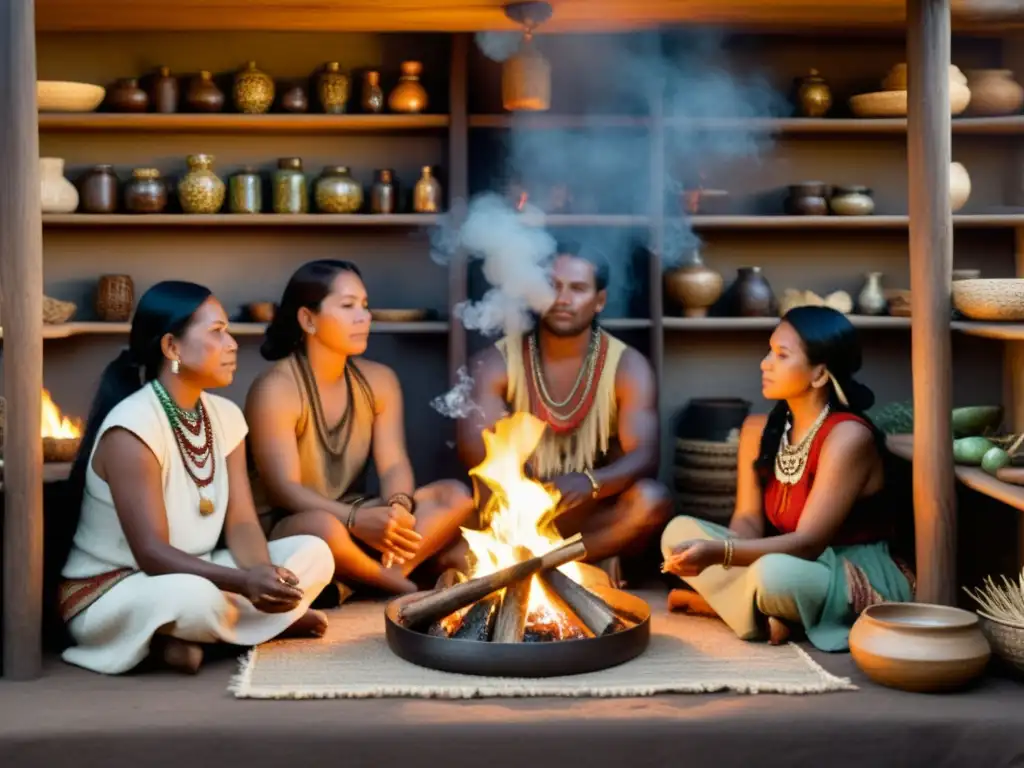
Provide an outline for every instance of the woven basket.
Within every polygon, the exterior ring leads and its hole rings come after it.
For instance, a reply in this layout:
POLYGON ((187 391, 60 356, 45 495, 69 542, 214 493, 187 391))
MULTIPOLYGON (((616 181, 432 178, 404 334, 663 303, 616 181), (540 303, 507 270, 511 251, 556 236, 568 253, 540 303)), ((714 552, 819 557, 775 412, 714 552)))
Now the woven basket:
POLYGON ((675 486, 681 491, 687 491, 695 493, 730 494, 736 494, 738 472, 735 467, 731 468, 714 469, 677 466, 674 470, 675 486))
POLYGON ((103 275, 98 281, 95 300, 95 310, 100 320, 108 322, 127 322, 130 318, 134 303, 134 288, 132 278, 127 275, 103 275))
POLYGON ((71 302, 61 301, 44 295, 43 300, 43 323, 54 325, 64 323, 71 319, 77 309, 77 305, 71 302))
POLYGON ((980 628, 992 647, 997 656, 1020 672, 1024 673, 1024 626, 1010 624, 996 620, 979 611, 980 628))
POLYGON ((737 464, 738 448, 738 442, 721 442, 676 438, 675 464, 679 467, 689 467, 699 469, 735 469, 737 464))
POLYGON ((956 281, 952 283, 952 297, 954 306, 958 311, 971 320, 988 321, 1017 321, 1024 320, 1024 279, 1005 278, 1007 279, 981 279, 956 281))
POLYGON ((725 525, 729 522, 733 514, 735 506, 735 495, 724 495, 680 493, 678 497, 681 513, 725 525))

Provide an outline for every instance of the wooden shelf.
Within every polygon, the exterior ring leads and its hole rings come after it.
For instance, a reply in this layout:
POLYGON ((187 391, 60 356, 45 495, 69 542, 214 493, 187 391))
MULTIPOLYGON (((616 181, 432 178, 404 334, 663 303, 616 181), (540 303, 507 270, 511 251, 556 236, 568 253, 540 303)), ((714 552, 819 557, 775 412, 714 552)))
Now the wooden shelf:
MULTIPOLYGON (((686 220, 694 230, 738 230, 742 229, 759 230, 777 229, 782 230, 801 230, 834 229, 838 230, 861 229, 867 230, 904 229, 909 228, 909 216, 902 215, 838 216, 834 215, 818 216, 783 215, 753 216, 723 215, 696 215, 686 220)), ((1014 213, 953 215, 953 224, 959 228, 1011 228, 1024 226, 1024 211, 1014 213)))
POLYGON ((448 115, 411 115, 389 114, 374 115, 274 114, 257 115, 237 114, 158 114, 152 113, 130 114, 106 113, 40 113, 39 118, 39 131, 58 132, 126 132, 145 133, 149 132, 188 133, 267 133, 309 135, 337 134, 342 133, 439 130, 449 127, 450 119, 448 115))
MULTIPOLYGON (((732 331, 771 330, 780 322, 780 318, 772 317, 747 318, 733 317, 688 318, 683 317, 665 317, 662 322, 666 331, 732 331)), ((910 330, 910 318, 881 316, 848 315, 848 318, 855 327, 868 330, 910 330)))
POLYGON ((276 214, 269 213, 252 214, 210 214, 43 214, 43 227, 280 227, 404 227, 433 226, 439 223, 441 216, 436 214, 276 214))
MULTIPOLYGON (((1024 512, 1024 487, 1005 483, 999 480, 979 468, 956 465, 954 469, 955 475, 960 482, 977 492, 1020 510, 1024 512)), ((907 460, 912 460, 913 454, 913 435, 892 435, 887 438, 887 445, 892 453, 907 460)))
POLYGON ((1013 323, 962 321, 955 321, 951 323, 951 328, 955 331, 971 336, 1009 341, 1024 341, 1024 323, 1013 323))
POLYGON ((652 325, 652 321, 647 318, 610 318, 600 320, 600 325, 611 331, 618 330, 628 330, 649 329, 652 325))
MULTIPOLYGON (((62 339, 84 335, 127 335, 130 330, 130 323, 83 321, 43 326, 43 339, 62 339)), ((447 333, 449 326, 448 321, 422 321, 418 322, 375 322, 371 325, 373 334, 438 334, 447 333)), ((266 325, 261 323, 236 322, 230 325, 229 332, 233 335, 243 337, 263 335, 266 325)), ((4 338, 1 328, 0 330, 0 339, 4 338)))
POLYGON ((607 128, 645 128, 651 126, 651 118, 647 116, 619 115, 584 115, 537 113, 519 113, 515 114, 482 114, 469 116, 469 127, 495 129, 524 128, 540 130, 563 130, 607 128))
POLYGON ((650 217, 643 215, 611 214, 554 214, 550 215, 544 215, 540 222, 545 227, 606 227, 613 228, 646 227, 650 225, 650 217))

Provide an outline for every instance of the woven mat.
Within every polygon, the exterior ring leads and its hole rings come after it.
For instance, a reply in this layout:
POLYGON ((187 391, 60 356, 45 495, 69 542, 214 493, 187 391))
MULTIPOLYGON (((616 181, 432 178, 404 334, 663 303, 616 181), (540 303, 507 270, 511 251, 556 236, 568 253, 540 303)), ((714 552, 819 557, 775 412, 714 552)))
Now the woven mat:
POLYGON ((330 629, 323 639, 275 641, 258 647, 243 659, 229 689, 237 698, 276 699, 405 697, 409 698, 558 697, 618 697, 649 696, 661 693, 698 693, 715 692, 805 694, 857 690, 850 680, 829 674, 794 643, 778 647, 741 641, 720 621, 666 612, 664 595, 650 595, 652 630, 649 648, 638 658, 617 667, 580 675, 544 678, 496 678, 454 674, 420 667, 400 659, 389 650, 384 635, 383 603, 353 602, 329 613, 330 629))

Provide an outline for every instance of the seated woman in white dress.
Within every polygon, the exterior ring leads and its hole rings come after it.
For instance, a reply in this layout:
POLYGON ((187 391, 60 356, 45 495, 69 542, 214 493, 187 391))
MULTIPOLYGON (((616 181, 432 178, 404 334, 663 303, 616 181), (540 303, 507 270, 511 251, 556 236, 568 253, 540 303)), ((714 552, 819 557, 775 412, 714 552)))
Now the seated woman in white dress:
POLYGON ((238 346, 228 332, 226 311, 208 289, 192 283, 172 281, 154 285, 140 300, 132 324, 129 347, 105 369, 71 477, 72 503, 80 512, 71 550, 62 571, 60 610, 74 644, 63 652, 64 661, 101 673, 118 674, 131 670, 148 657, 186 672, 197 672, 203 657, 202 643, 258 644, 282 635, 323 635, 327 617, 309 606, 330 580, 335 564, 326 543, 314 536, 295 536, 268 543, 258 522, 248 478, 244 442, 248 430, 240 408, 227 399, 204 392, 233 382, 238 346), (223 532, 228 549, 214 550, 223 532))

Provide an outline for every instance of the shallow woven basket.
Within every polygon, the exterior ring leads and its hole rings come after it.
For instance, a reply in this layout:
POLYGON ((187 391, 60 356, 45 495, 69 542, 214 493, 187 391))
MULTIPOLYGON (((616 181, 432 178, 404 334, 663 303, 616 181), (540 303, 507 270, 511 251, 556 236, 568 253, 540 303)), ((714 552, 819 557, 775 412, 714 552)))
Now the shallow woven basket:
POLYGON ((1019 672, 1024 673, 1024 625, 1015 625, 996 620, 979 611, 980 628, 997 656, 1013 667, 1019 672))
POLYGON ((723 442, 676 438, 675 463, 677 467, 689 467, 699 469, 733 469, 737 466, 738 442, 723 442))
POLYGON ((43 458, 44 462, 51 462, 60 463, 73 461, 78 451, 81 442, 81 438, 65 438, 43 437, 43 458))
POLYGON ((95 310, 100 320, 108 322, 126 322, 130 319, 134 301, 134 288, 132 278, 127 275, 103 275, 98 281, 95 300, 95 310))
POLYGON ((961 280, 952 283, 952 297, 954 306, 958 311, 971 320, 988 321, 1017 321, 1024 320, 1024 279, 1007 278, 1003 279, 985 279, 961 280))
POLYGON ((65 323, 73 316, 77 309, 77 305, 71 302, 66 302, 46 296, 43 297, 43 323, 52 325, 65 323))

